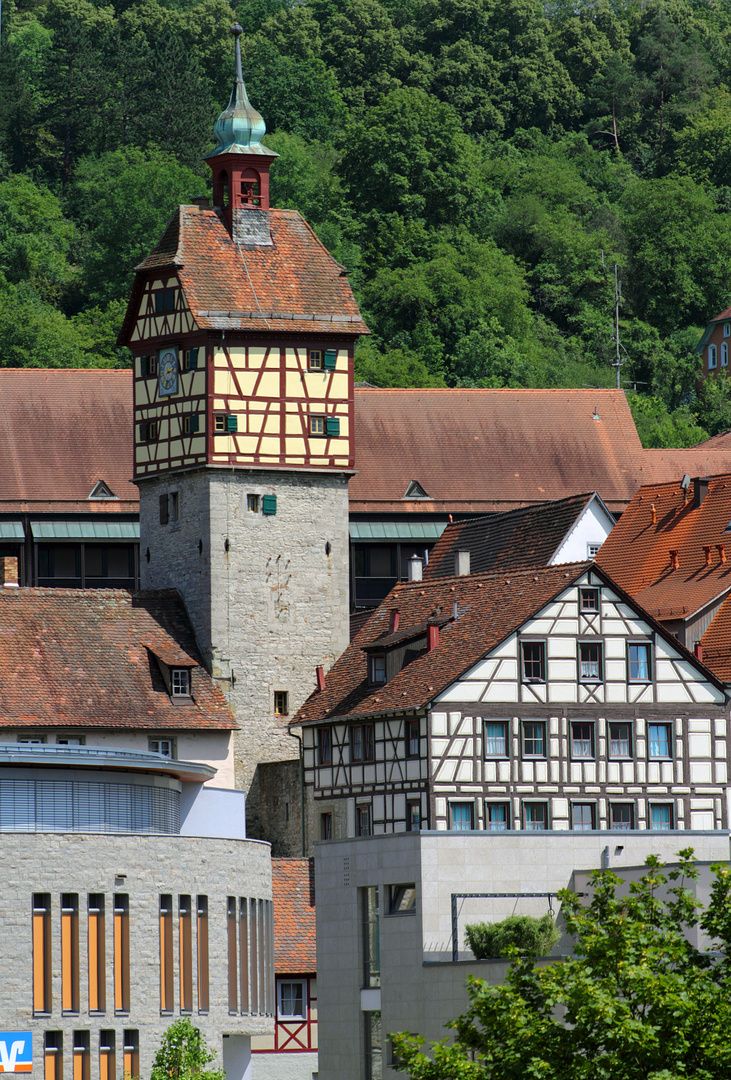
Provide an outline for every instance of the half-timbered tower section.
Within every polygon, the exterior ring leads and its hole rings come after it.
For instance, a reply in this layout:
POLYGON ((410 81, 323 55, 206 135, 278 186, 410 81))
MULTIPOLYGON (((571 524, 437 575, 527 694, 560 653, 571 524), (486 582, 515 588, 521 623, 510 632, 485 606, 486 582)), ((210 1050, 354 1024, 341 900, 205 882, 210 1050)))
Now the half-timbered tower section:
POLYGON ((269 207, 268 169, 277 156, 261 143, 265 124, 247 98, 240 67, 239 26, 235 24, 236 73, 231 100, 214 127, 217 146, 208 159, 213 172, 214 208, 205 201, 178 208, 154 252, 140 264, 120 339, 134 351, 134 477, 140 489, 142 583, 149 588, 177 587, 183 595, 209 667, 227 694, 238 721, 237 780, 249 789, 251 831, 257 832, 256 763, 295 759, 298 745, 288 734, 285 724, 311 688, 316 666, 329 667, 348 642, 348 480, 353 468, 353 346, 358 335, 367 332, 342 267, 328 253, 298 212, 269 207))
POLYGON ((303 728, 306 782, 314 794, 314 828, 322 838, 430 828, 445 830, 658 830, 728 828, 728 778, 727 697, 724 684, 590 562, 506 573, 490 573, 397 585, 296 717, 303 728))

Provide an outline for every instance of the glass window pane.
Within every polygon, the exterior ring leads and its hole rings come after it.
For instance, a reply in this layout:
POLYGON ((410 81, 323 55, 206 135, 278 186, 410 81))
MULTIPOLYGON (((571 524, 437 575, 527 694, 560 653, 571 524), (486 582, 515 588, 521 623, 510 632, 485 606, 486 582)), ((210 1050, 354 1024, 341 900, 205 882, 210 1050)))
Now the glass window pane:
POLYGON ((672 827, 672 815, 670 805, 654 805, 650 807, 651 813, 651 819, 650 826, 652 830, 670 830, 672 827))
POLYGON ((594 829, 593 810, 593 804, 572 804, 572 829, 580 831, 588 831, 594 829))
POLYGON ((610 743, 610 757, 630 757, 630 725, 626 723, 609 723, 610 743))
POLYGON ((643 681, 649 681, 649 645, 645 644, 630 644, 629 649, 630 671, 630 680, 643 681))
POLYGON ((666 758, 670 756, 669 735, 669 727, 665 724, 649 724, 649 756, 652 758, 666 758))
POLYGON ((540 803, 526 803, 524 807, 525 819, 525 829, 531 831, 541 831, 547 829, 547 809, 546 804, 540 803))
POLYGON ((486 815, 487 827, 489 831, 507 831, 508 827, 508 804, 488 804, 486 808, 487 812, 486 815))
POLYGON ((451 826, 453 831, 468 831, 473 828, 472 819, 472 803, 450 803, 451 821, 451 826))
POLYGON ((523 750, 524 756, 545 756, 545 725, 541 722, 524 722, 523 729, 523 750))
POLYGON ((633 809, 631 805, 627 804, 612 804, 610 808, 611 828, 617 830, 628 830, 632 829, 633 813, 633 809))
POLYGON ((498 756, 507 756, 507 726, 505 722, 493 723, 485 723, 485 756, 489 757, 498 756))
POLYGON ((575 723, 571 725, 572 745, 572 757, 577 758, 593 758, 593 736, 592 725, 588 723, 575 723))

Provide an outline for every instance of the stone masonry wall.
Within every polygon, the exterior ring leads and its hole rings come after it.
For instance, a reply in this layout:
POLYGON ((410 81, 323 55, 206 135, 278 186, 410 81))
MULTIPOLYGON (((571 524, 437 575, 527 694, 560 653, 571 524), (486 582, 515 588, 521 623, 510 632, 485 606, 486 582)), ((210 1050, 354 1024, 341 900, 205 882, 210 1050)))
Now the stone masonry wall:
POLYGON ((152 1060, 164 1031, 180 1013, 178 907, 181 894, 192 898, 193 980, 193 1023, 201 1029, 222 1064, 222 1035, 247 1036, 273 1031, 273 1017, 228 1012, 227 911, 228 896, 271 900, 271 869, 268 845, 257 842, 152 835, 6 834, 2 836, 4 867, 2 898, 0 905, 0 953, 3 959, 3 977, 0 981, 0 1014, 7 1030, 33 1030, 34 1075, 43 1075, 44 1032, 62 1032, 65 1076, 72 1076, 73 1031, 84 1030, 90 1033, 91 1077, 99 1077, 99 1031, 112 1029, 116 1034, 117 1076, 121 1076, 124 1030, 139 1031, 140 1076, 149 1076, 152 1060), (52 1011, 44 1016, 33 1015, 33 965, 32 918, 34 893, 50 893, 51 925, 52 1011), (61 893, 78 895, 79 927, 79 1013, 61 1013, 61 893), (105 899, 106 1011, 102 1014, 89 1012, 87 915, 89 893, 102 893, 105 899), (130 1012, 115 1015, 114 978, 114 894, 129 896, 130 978, 130 1012), (173 932, 174 1012, 160 1015, 160 894, 173 894, 173 932), (210 1009, 201 1014, 198 999, 196 903, 199 894, 208 898, 210 1009))
POLYGON ((259 762, 290 760, 298 756, 298 742, 287 733, 287 723, 316 685, 315 668, 321 665, 327 671, 349 642, 348 498, 347 475, 243 470, 210 470, 178 474, 140 483, 142 588, 177 588, 183 597, 207 664, 227 696, 240 726, 235 738, 236 783, 251 792, 247 807, 250 835, 269 836, 257 802, 254 776, 259 762), (159 496, 179 492, 179 521, 160 525, 159 496), (288 716, 274 714, 275 690, 288 694, 288 716), (261 496, 277 495, 276 513, 268 517, 262 513, 261 496), (259 495, 259 512, 248 512, 247 495, 259 495))

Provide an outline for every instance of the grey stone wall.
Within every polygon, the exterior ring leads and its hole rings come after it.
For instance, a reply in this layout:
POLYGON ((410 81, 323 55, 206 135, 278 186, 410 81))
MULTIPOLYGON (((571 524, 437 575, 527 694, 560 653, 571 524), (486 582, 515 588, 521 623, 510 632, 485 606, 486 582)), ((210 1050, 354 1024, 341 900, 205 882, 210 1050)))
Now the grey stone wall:
POLYGON ((272 1016, 228 1013, 227 896, 271 899, 271 869, 268 845, 255 841, 231 841, 169 836, 98 836, 86 834, 1 834, 4 865, 2 897, 0 904, 0 952, 3 962, 3 977, 0 981, 0 1011, 5 1029, 33 1031, 34 1075, 43 1076, 44 1032, 62 1032, 65 1078, 72 1075, 73 1031, 85 1030, 90 1033, 92 1079, 99 1076, 99 1032, 111 1029, 116 1032, 117 1076, 121 1075, 124 1030, 139 1031, 140 1076, 147 1076, 164 1030, 180 1013, 178 909, 179 895, 191 895, 193 907, 193 1023, 201 1029, 222 1063, 222 1035, 249 1036, 273 1031, 272 1016), (49 1016, 33 1016, 32 894, 47 893, 51 897, 52 1010, 49 1016), (61 893, 78 894, 79 934, 80 1011, 76 1014, 61 1014, 61 893), (89 1013, 87 913, 89 892, 105 895, 106 1010, 103 1015, 89 1013), (114 1015, 114 981, 113 912, 115 892, 129 895, 130 953, 130 1013, 114 1015), (174 1013, 160 1015, 160 961, 159 896, 165 892, 173 895, 174 1013), (195 907, 198 894, 208 897, 210 1008, 208 1014, 198 1012, 195 907))
POLYGON ((315 686, 315 668, 322 665, 327 670, 346 647, 349 636, 348 496, 347 475, 244 470, 234 471, 207 469, 140 482, 141 552, 142 588, 177 588, 183 597, 207 664, 229 699, 240 728, 236 735, 236 783, 250 791, 247 807, 250 835, 268 835, 256 795, 255 773, 258 763, 297 758, 298 742, 287 733, 287 723, 315 686), (179 521, 160 525, 159 495, 175 491, 179 493, 179 521), (289 716, 276 716, 274 711, 275 690, 288 693, 289 716), (277 495, 276 515, 266 516, 261 511, 261 495, 277 495), (259 513, 247 512, 247 495, 260 496, 259 513))

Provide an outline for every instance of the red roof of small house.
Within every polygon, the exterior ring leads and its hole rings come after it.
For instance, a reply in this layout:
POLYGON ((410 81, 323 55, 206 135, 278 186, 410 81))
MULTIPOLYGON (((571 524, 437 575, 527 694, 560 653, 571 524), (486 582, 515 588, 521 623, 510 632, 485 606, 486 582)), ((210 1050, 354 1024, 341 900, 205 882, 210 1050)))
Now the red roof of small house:
POLYGON ((271 229, 272 245, 236 245, 215 210, 185 205, 179 207, 154 251, 135 269, 139 270, 119 340, 127 345, 139 307, 142 283, 149 272, 167 269, 176 272, 192 315, 199 328, 216 330, 302 332, 356 335, 368 333, 351 290, 344 268, 332 258, 300 213, 290 210, 266 210, 271 229))
POLYGON ((0 512, 43 513, 57 511, 92 513, 138 512, 138 491, 131 481, 133 460, 132 427, 132 376, 130 371, 87 369, 3 369, 0 378, 0 512), (103 481, 115 496, 112 500, 88 498, 99 481, 103 481))
POLYGON ((594 497, 594 492, 548 502, 540 503, 497 514, 486 515, 448 524, 429 556, 428 564, 424 570, 424 580, 453 576, 455 572, 454 558, 457 551, 465 550, 470 552, 470 573, 476 573, 548 565, 563 541, 583 511, 594 497))
POLYGON ((731 428, 713 436, 697 445, 696 449, 712 451, 721 450, 727 450, 731 451, 731 428))
POLYGON ((324 690, 313 692, 297 713, 292 725, 310 724, 407 712, 424 707, 590 568, 657 632, 672 642, 707 678, 716 679, 692 655, 651 617, 593 562, 581 562, 397 584, 326 675, 324 690), (368 656, 382 643, 385 648, 391 637, 391 612, 399 611, 398 638, 406 638, 410 629, 424 635, 425 624, 439 624, 438 642, 431 650, 423 649, 385 684, 373 685, 368 681, 368 656))
POLYGON ((275 968, 277 975, 304 975, 316 972, 314 862, 310 859, 293 859, 273 858, 272 863, 272 882, 274 914, 275 968))
POLYGON ((197 647, 194 633, 179 594, 171 591, 132 594, 121 590, 86 590, 7 588, 0 590, 0 686, 0 727, 45 727, 125 729, 231 730, 236 726, 222 692, 207 673, 197 647), (191 702, 171 701, 157 660, 190 668, 191 702))

